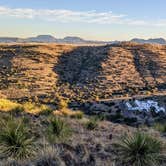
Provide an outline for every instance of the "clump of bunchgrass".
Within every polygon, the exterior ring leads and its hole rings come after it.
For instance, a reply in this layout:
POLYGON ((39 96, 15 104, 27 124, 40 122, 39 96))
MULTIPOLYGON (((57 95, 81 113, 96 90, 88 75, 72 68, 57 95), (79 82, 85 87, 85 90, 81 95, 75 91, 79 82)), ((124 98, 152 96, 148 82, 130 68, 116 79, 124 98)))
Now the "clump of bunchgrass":
POLYGON ((125 164, 135 166, 158 166, 163 159, 164 159, 163 154, 164 146, 162 142, 159 139, 152 137, 140 132, 138 132, 133 135, 129 136, 127 136, 127 135, 123 137, 119 143, 115 144, 115 146, 118 152, 118 156, 119 156, 122 162, 122 164, 125 164))
POLYGON ((72 134, 72 130, 69 125, 69 123, 68 125, 65 121, 58 117, 54 117, 50 119, 49 125, 47 131, 47 135, 49 140, 51 143, 62 142, 67 141, 68 139, 72 134))
POLYGON ((57 166, 64 165, 64 164, 59 155, 59 149, 55 147, 48 145, 46 146, 48 147, 44 147, 39 154, 39 155, 35 162, 35 165, 40 166, 57 166))

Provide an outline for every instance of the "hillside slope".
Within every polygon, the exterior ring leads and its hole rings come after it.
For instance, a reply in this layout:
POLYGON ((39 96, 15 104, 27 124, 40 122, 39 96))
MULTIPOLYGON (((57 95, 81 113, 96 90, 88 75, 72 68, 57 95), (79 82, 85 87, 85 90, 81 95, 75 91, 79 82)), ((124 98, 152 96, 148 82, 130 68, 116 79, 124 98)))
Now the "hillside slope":
POLYGON ((58 95, 62 95, 71 99, 78 100, 86 99, 85 100, 100 98, 105 99, 103 98, 131 96, 138 94, 157 93, 155 92, 165 93, 166 87, 166 46, 145 44, 144 45, 131 43, 122 43, 117 45, 95 46, 79 46, 69 45, 47 44, 36 44, 0 45, 0 95, 9 98, 19 98, 37 96, 40 98, 48 98, 48 101, 53 99, 58 95))

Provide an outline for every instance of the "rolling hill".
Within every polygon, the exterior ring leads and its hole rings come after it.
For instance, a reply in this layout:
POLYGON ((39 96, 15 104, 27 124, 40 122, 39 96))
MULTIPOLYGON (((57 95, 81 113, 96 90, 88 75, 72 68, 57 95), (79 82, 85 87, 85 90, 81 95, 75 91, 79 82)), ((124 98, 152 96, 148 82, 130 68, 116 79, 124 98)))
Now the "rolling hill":
POLYGON ((86 46, 54 44, 0 44, 0 96, 6 97, 12 99, 33 98, 37 97, 41 100, 44 100, 50 102, 58 95, 68 98, 75 101, 80 101, 96 99, 104 99, 122 97, 145 94, 153 94, 160 93, 164 94, 166 89, 166 46, 146 44, 137 44, 129 42, 125 42, 120 44, 116 44, 99 46, 86 46))

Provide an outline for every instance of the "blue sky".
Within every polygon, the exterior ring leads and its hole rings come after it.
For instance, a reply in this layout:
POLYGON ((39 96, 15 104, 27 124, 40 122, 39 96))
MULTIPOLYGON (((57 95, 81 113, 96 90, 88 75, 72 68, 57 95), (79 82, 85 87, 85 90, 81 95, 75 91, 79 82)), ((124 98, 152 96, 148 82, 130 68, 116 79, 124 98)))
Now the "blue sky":
POLYGON ((21 37, 34 36, 42 34, 50 34, 56 37, 73 36, 78 36, 82 37, 86 39, 105 40, 128 40, 135 37, 144 38, 149 38, 162 37, 166 38, 166 14, 165 10, 166 6, 166 1, 164 0, 118 0, 50 0, 0 0, 0 19, 1 23, 0 28, 0 36, 16 36, 21 37))

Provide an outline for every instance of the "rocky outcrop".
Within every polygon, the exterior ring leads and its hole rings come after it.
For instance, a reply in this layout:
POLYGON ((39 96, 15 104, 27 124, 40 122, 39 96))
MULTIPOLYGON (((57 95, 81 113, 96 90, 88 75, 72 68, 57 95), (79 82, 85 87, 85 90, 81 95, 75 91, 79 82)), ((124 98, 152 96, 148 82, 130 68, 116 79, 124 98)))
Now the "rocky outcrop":
POLYGON ((86 113, 92 115, 101 115, 107 119, 108 120, 119 123, 126 124, 133 126, 146 125, 150 126, 154 125, 155 122, 164 122, 166 118, 166 113, 165 111, 155 112, 153 109, 149 111, 144 110, 128 110, 125 105, 125 103, 128 101, 126 100, 127 101, 109 102, 110 101, 104 102, 97 102, 99 103, 94 102, 87 104, 83 105, 85 106, 86 113))

